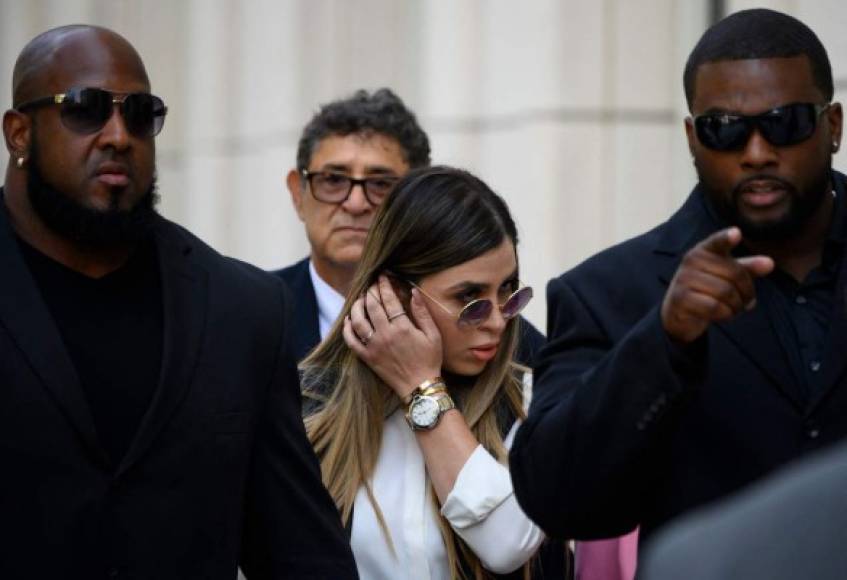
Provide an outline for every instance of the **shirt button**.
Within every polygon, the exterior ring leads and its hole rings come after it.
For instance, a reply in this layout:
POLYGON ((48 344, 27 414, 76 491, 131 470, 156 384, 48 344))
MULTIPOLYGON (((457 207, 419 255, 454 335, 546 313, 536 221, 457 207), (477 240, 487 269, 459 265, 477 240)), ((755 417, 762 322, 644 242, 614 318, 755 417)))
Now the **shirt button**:
POLYGON ((798 304, 805 304, 807 301, 806 297, 802 295, 798 295, 795 299, 795 302, 798 304))
POLYGON ((820 434, 820 430, 816 428, 812 428, 808 430, 807 434, 808 438, 812 439, 816 439, 820 434))
POLYGON ((119 570, 116 568, 112 568, 108 570, 108 577, 113 579, 118 577, 119 575, 119 570))
POLYGON ((813 372, 818 372, 821 366, 821 365, 820 361, 812 361, 809 366, 810 366, 810 370, 813 372))

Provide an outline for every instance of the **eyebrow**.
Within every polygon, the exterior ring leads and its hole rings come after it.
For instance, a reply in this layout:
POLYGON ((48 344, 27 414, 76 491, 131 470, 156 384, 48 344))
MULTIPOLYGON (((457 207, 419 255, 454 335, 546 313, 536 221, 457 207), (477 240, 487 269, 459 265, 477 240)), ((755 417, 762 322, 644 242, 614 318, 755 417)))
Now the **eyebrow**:
MULTIPOLYGON (((398 176, 397 172, 385 166, 373 165, 375 166, 366 166, 364 172, 365 175, 385 175, 398 176)), ((332 171, 350 173, 350 165, 328 163, 321 167, 321 171, 332 171)))
MULTIPOLYGON (((462 281, 447 288, 446 292, 450 293, 455 292, 460 290, 464 291, 471 290, 478 290, 482 291, 486 290, 490 287, 489 283, 469 281, 462 281)), ((518 270, 516 269, 499 284, 498 287, 504 283, 518 279, 518 270)))
POLYGON ((716 107, 711 107, 694 116, 721 114, 729 114, 730 110, 722 108, 716 107))
POLYGON ((713 115, 723 115, 741 117, 756 117, 767 114, 777 109, 780 109, 792 103, 780 105, 755 113, 744 113, 735 109, 718 107, 712 107, 694 116, 713 115))
POLYGON ((697 117, 707 115, 743 115, 735 110, 728 108, 714 106, 692 116, 697 117))

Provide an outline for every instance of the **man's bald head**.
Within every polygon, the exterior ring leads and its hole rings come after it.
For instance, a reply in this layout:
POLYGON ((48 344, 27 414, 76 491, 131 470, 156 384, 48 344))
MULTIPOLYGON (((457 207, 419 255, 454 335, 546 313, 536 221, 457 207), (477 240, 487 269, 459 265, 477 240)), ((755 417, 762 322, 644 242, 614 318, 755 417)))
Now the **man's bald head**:
POLYGON ((21 103, 65 90, 70 87, 61 86, 62 73, 72 73, 75 65, 81 61, 89 62, 98 61, 105 65, 118 61, 125 66, 136 68, 139 75, 149 87, 149 80, 141 58, 129 42, 122 36, 106 28, 88 25, 68 25, 49 30, 37 36, 26 45, 18 57, 13 71, 12 90, 13 107, 17 107, 21 103))
POLYGON ((155 217, 155 135, 139 130, 139 111, 132 108, 125 99, 119 107, 114 100, 116 95, 135 95, 150 92, 149 79, 139 55, 126 39, 112 31, 96 26, 73 25, 49 30, 30 41, 18 57, 13 74, 13 108, 3 115, 3 128, 7 147, 14 162, 8 165, 4 193, 7 207, 20 224, 30 224, 29 239, 35 246, 52 236, 63 244, 81 244, 91 247, 128 247, 149 233, 148 228, 155 217), (111 108, 82 105, 75 107, 68 100, 57 105, 49 96, 66 93, 71 89, 95 89, 112 95, 111 108))

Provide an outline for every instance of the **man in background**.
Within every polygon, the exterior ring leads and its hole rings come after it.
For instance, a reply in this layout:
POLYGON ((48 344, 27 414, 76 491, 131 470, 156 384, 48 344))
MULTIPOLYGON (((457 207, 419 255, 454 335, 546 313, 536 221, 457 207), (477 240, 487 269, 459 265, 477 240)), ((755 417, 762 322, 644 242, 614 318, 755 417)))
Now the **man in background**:
MULTIPOLYGON (((296 298, 295 327, 292 342, 294 357, 299 361, 326 336, 340 312, 360 258, 368 230, 379 206, 399 179, 410 170, 431 164, 429 139, 419 125, 415 116, 391 90, 384 88, 372 93, 361 90, 350 97, 325 104, 303 129, 297 152, 297 166, 288 173, 286 183, 296 212, 304 224, 311 249, 310 256, 274 273, 287 283, 296 298)), ((517 360, 528 364, 545 339, 529 322, 522 318, 522 333, 517 360)))

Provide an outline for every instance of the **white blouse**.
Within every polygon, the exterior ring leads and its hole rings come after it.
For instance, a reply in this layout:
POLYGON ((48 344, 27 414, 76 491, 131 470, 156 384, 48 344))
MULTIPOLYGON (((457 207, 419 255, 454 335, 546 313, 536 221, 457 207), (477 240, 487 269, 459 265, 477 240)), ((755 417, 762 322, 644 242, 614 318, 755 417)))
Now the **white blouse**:
MULTIPOLYGON (((402 411, 398 410, 386 420, 382 443, 371 485, 391 536, 393 553, 380 527, 374 510, 363 486, 356 496, 353 514, 351 543, 361 580, 408 578, 412 580, 450 580, 446 549, 438 526, 423 456, 414 434, 407 424, 402 411)), ((506 573, 515 570, 531 557, 544 539, 543 532, 529 520, 517 504, 507 466, 499 463, 480 444, 464 465, 440 512, 453 529, 471 548, 487 569, 495 573, 506 573)), ((517 426, 516 422, 506 439, 506 446, 510 448, 517 426)))

